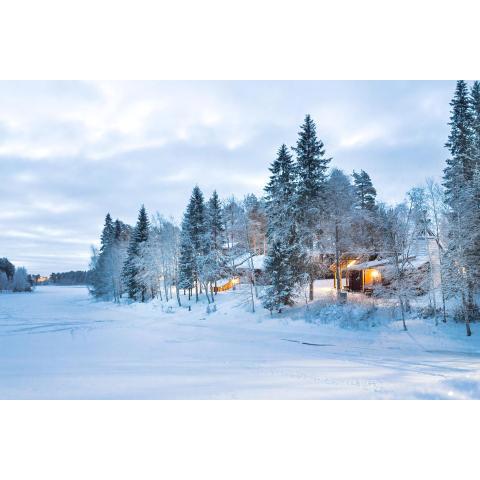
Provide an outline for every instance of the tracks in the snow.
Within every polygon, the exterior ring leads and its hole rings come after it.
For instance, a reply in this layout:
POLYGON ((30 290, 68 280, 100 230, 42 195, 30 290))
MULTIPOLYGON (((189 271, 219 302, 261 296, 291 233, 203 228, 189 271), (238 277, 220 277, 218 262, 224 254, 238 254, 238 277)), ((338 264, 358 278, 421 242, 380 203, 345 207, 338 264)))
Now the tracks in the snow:
POLYGON ((307 342, 292 339, 282 338, 283 342, 284 341, 301 344, 303 345, 321 347, 333 347, 336 345, 332 344, 323 344, 307 342))

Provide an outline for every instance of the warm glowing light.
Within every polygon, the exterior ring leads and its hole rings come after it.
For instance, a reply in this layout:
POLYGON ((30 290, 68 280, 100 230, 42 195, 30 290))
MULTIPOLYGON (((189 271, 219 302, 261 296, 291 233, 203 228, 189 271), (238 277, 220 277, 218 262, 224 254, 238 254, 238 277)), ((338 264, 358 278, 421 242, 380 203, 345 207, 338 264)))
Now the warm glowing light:
POLYGON ((372 270, 371 274, 373 278, 378 278, 380 274, 379 273, 377 270, 372 270))
POLYGON ((355 264, 356 262, 356 260, 354 260, 350 261, 347 265, 347 268, 355 264))
POLYGON ((239 284, 240 283, 240 279, 239 277, 235 277, 231 279, 226 283, 224 285, 215 287, 215 289, 217 292, 221 292, 229 290, 235 285, 239 284))

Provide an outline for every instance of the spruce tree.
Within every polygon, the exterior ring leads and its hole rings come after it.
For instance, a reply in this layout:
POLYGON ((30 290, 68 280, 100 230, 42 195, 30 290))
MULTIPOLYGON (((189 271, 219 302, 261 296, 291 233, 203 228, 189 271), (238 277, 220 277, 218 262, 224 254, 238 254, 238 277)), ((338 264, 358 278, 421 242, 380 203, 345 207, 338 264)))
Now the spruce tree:
POLYGON ((178 265, 179 273, 179 283, 178 287, 188 291, 190 299, 191 290, 194 286, 194 258, 193 247, 190 234, 190 223, 189 208, 187 208, 182 221, 180 239, 179 266, 178 265))
POLYGON ((476 168, 480 167, 480 81, 475 81, 472 87, 471 92, 471 102, 472 118, 473 140, 473 150, 474 160, 476 168))
POLYGON ((297 146, 292 148, 296 154, 297 194, 297 201, 300 207, 307 207, 304 212, 305 220, 311 220, 311 216, 315 214, 322 206, 322 202, 325 198, 325 190, 326 174, 331 158, 325 158, 325 151, 323 142, 317 137, 315 124, 310 115, 306 114, 304 123, 300 128, 299 137, 297 141, 297 146))
POLYGON ((453 208, 460 201, 459 194, 461 196, 461 188, 468 182, 472 180, 475 167, 474 154, 473 115, 468 87, 465 81, 459 80, 457 84, 454 96, 450 104, 452 108, 449 125, 450 127, 450 132, 446 146, 450 153, 450 158, 446 160, 447 166, 444 171, 444 184, 447 203, 453 208))
POLYGON ((266 203, 268 250, 265 262, 265 272, 269 285, 263 300, 264 306, 270 310, 280 310, 284 306, 293 304, 293 297, 300 280, 302 270, 299 241, 297 233, 294 213, 295 209, 295 172, 293 160, 287 149, 286 145, 282 145, 278 151, 277 156, 270 168, 271 175, 269 182, 265 188, 266 194, 266 203))
POLYGON ((114 225, 110 213, 107 213, 101 236, 101 244, 99 252, 92 270, 92 286, 90 290, 91 294, 98 298, 108 299, 113 295, 112 272, 112 252, 115 233, 114 225))
POLYGON ((131 232, 131 227, 125 224, 118 219, 114 223, 114 235, 112 249, 112 263, 113 285, 113 296, 115 301, 119 302, 124 292, 123 271, 123 267, 127 258, 127 253, 131 232))
POLYGON ((207 209, 207 224, 211 245, 214 250, 219 251, 223 248, 224 241, 225 227, 224 223, 221 204, 216 190, 215 189, 212 195, 208 202, 207 209))
POLYGON ((140 258, 142 247, 148 240, 149 232, 149 222, 145 207, 144 208, 143 204, 139 212, 137 223, 132 234, 127 252, 127 259, 124 266, 123 273, 124 278, 129 297, 134 300, 144 302, 146 298, 146 288, 140 280, 141 275, 140 258))
POLYGON ((208 263, 207 267, 210 271, 210 277, 216 286, 217 279, 224 275, 226 270, 226 258, 224 253, 225 235, 225 226, 223 218, 222 207, 216 189, 207 203, 207 225, 208 249, 209 253, 207 263, 208 263))
POLYGON ((115 232, 115 229, 110 213, 107 213, 103 230, 101 236, 101 244, 100 251, 102 252, 108 249, 108 247, 112 244, 115 232))
POLYGON ((277 157, 269 169, 271 173, 269 182, 265 188, 266 196, 266 207, 268 223, 267 233, 272 240, 276 234, 280 233, 285 226, 286 222, 290 223, 294 221, 295 199, 295 166, 292 157, 289 153, 285 143, 278 150, 277 157))
POLYGON ((269 281, 269 285, 266 290, 263 300, 264 307, 271 311, 276 311, 281 312, 283 307, 294 305, 293 299, 295 291, 295 285, 292 281, 295 275, 290 261, 292 256, 291 247, 286 243, 275 239, 269 248, 269 252, 265 260, 265 271, 269 281))
MULTIPOLYGON (((199 187, 195 186, 192 193, 184 218, 182 225, 180 261, 180 277, 182 280, 182 285, 187 285, 191 279, 195 289, 196 301, 198 301, 199 288, 203 279, 204 268, 206 264, 206 258, 209 252, 209 241, 207 225, 206 208, 203 195, 199 187)), ((208 291, 206 293, 208 298, 208 291)))
POLYGON ((319 273, 320 267, 318 245, 322 231, 321 224, 325 217, 326 187, 326 175, 329 163, 332 159, 325 156, 324 144, 317 137, 315 124, 310 115, 306 115, 305 120, 300 130, 297 145, 293 149, 296 154, 296 182, 297 186, 295 198, 295 217, 297 222, 300 241, 305 259, 305 273, 308 277, 310 287, 309 292, 309 298, 313 301, 313 284, 319 273))
POLYGON ((205 253, 207 241, 207 232, 206 209, 203 194, 198 186, 195 186, 193 190, 189 205, 190 227, 192 244, 196 255, 201 255, 205 253))
POLYGON ((462 299, 462 307, 467 331, 467 335, 471 335, 470 323, 476 310, 474 299, 474 292, 477 279, 475 275, 475 259, 476 255, 474 249, 473 226, 471 220, 472 212, 479 207, 475 203, 474 186, 473 186, 476 168, 475 150, 474 113, 472 106, 473 91, 471 98, 465 81, 458 81, 454 96, 451 102, 450 132, 446 146, 450 153, 444 173, 443 182, 445 189, 445 200, 449 209, 448 214, 450 227, 448 247, 446 252, 444 265, 449 274, 444 277, 451 279, 451 290, 459 293, 462 299))
POLYGON ((121 240, 122 236, 122 224, 120 220, 118 219, 117 219, 114 224, 114 241, 120 242, 119 241, 121 240))
POLYGON ((354 204, 356 210, 350 231, 352 236, 353 243, 357 252, 363 251, 371 253, 377 253, 382 241, 377 228, 378 222, 378 211, 376 201, 376 191, 368 173, 361 169, 360 173, 353 171, 354 204))
POLYGON ((375 189, 368 173, 361 169, 360 173, 353 171, 353 175, 354 183, 356 200, 355 204, 356 208, 363 210, 368 210, 372 211, 375 207, 376 195, 377 193, 375 189))

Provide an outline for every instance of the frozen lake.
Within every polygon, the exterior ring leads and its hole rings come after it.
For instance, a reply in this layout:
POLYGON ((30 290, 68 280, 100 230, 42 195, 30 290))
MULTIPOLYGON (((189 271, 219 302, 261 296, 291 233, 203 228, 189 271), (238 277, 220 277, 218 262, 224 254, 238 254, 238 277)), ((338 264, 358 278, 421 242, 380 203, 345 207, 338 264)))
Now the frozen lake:
POLYGON ((84 399, 236 399, 311 399, 480 398, 480 331, 475 324, 472 338, 464 337, 464 326, 451 324, 434 327, 431 322, 412 320, 407 334, 396 323, 362 330, 343 329, 336 325, 308 323, 300 319, 271 318, 266 311, 249 314, 242 292, 218 295, 218 311, 207 315, 205 304, 194 305, 191 312, 184 308, 168 312, 160 303, 125 305, 92 302, 85 287, 40 287, 32 294, 0 294, 0 399, 52 399, 61 398, 84 399))

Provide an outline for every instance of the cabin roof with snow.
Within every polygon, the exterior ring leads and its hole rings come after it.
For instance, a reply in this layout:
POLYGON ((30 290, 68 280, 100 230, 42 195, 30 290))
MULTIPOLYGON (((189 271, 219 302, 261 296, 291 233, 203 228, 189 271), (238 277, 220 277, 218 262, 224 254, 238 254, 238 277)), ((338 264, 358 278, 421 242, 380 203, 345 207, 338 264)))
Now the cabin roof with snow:
POLYGON ((249 261, 251 257, 253 264, 253 268, 256 270, 264 270, 264 265, 265 255, 252 255, 247 253, 234 258, 234 264, 237 269, 250 269, 251 265, 249 261))

